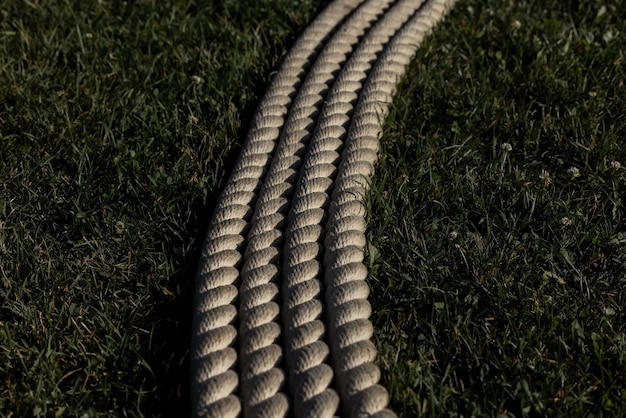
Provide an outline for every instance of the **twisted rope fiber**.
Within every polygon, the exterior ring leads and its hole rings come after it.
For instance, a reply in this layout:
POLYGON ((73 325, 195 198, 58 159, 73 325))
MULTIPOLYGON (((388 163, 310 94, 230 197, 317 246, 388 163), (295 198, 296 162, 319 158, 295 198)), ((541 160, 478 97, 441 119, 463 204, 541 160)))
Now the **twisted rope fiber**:
POLYGON ((274 78, 258 108, 234 170, 218 202, 205 239, 197 273, 191 348, 191 397, 193 412, 196 416, 234 417, 240 413, 241 407, 239 400, 234 394, 238 384, 238 375, 233 369, 236 362, 236 353, 232 346, 238 334, 234 325, 237 310, 233 304, 239 293, 235 285, 239 277, 238 267, 242 258, 241 254, 254 201, 274 152, 281 127, 291 100, 316 55, 324 45, 325 41, 337 27, 363 0, 337 0, 328 6, 304 32, 283 61, 278 75, 274 78))
POLYGON ((321 279, 324 229, 321 224, 324 219, 343 142, 358 95, 372 65, 385 45, 396 32, 421 6, 422 1, 402 0, 395 4, 367 34, 337 77, 336 81, 327 97, 311 140, 304 164, 301 169, 287 228, 284 253, 283 296, 283 316, 286 354, 289 371, 290 385, 296 416, 330 417, 337 411, 336 392, 327 388, 333 376, 332 368, 327 363, 329 348, 323 340, 325 327, 321 317, 323 308, 321 279))
MULTIPOLYGON (((293 48, 305 45, 310 50, 289 53, 258 110, 234 172, 221 198, 207 235, 197 277, 192 352, 192 400, 196 416, 238 416, 242 407, 235 393, 239 382, 234 367, 238 357, 232 345, 237 337, 234 322, 237 314, 236 299, 239 293, 241 390, 245 416, 286 416, 290 399, 282 392, 285 379, 282 364, 277 281, 286 214, 304 153, 313 134, 296 193, 304 198, 294 200, 284 257, 287 266, 283 285, 286 354, 296 411, 309 416, 330 416, 337 410, 338 396, 329 385, 333 372, 325 363, 329 350, 325 343, 319 275, 323 235, 322 224, 328 215, 325 259, 327 317, 331 359, 345 415, 389 416, 386 391, 377 384, 380 374, 373 362, 376 350, 371 341, 371 326, 363 257, 365 221, 361 200, 374 166, 379 130, 378 118, 385 115, 397 80, 426 32, 442 15, 450 0, 432 0, 421 9, 391 42, 378 60, 360 98, 346 140, 329 214, 325 215, 345 128, 369 66, 368 59, 358 64, 361 51, 373 61, 381 49, 368 44, 374 35, 368 34, 334 84, 332 78, 366 29, 392 2, 370 0, 361 6, 335 36, 353 38, 352 42, 329 41, 300 90, 281 134, 281 127, 293 95, 320 44, 360 2, 335 1, 322 13, 293 48), (250 241, 244 255, 240 292, 236 288, 246 237, 250 241), (316 120, 327 89, 333 86, 316 128, 316 120), (267 176, 267 166, 274 152, 279 132, 282 137, 267 176), (347 24, 356 22, 364 26, 356 29, 347 24), (259 197, 249 226, 257 193, 259 197), (305 269, 313 267, 313 276, 305 269)), ((402 19, 384 18, 376 27, 403 23, 412 13, 406 9, 402 19)), ((385 44, 396 29, 378 30, 384 39, 376 41, 385 44)), ((404 3, 407 8, 410 0, 404 0, 384 13, 393 14, 404 3)))
MULTIPOLYGON (((245 416, 286 416, 289 406, 289 398, 283 391, 286 381, 285 373, 282 369, 283 351, 280 344, 281 332, 279 321, 280 308, 276 300, 279 294, 279 286, 275 283, 280 277, 279 265, 286 218, 301 162, 327 92, 335 79, 335 75, 366 31, 385 11, 392 0, 368 0, 358 9, 334 36, 320 54, 299 91, 282 132, 276 155, 259 194, 251 224, 241 275, 240 296, 240 368, 245 416)), ((337 405, 339 400, 336 394, 328 392, 322 396, 330 403, 337 405)), ((328 384, 332 378, 331 372, 326 374, 328 384)), ((311 332, 323 331, 323 325, 316 329, 311 332)))
POLYGON ((383 409, 388 402, 385 389, 376 384, 380 377, 380 372, 373 362, 376 356, 376 349, 371 340, 373 329, 369 317, 372 309, 367 301, 369 289, 365 282, 367 271, 363 261, 365 241, 365 209, 363 199, 377 159, 378 139, 382 129, 380 123, 386 116, 398 81, 422 40, 453 5, 456 0, 430 0, 419 11, 392 40, 375 65, 362 93, 347 136, 330 206, 325 243, 326 251, 324 260, 326 279, 326 297, 331 356, 344 411, 347 416, 391 416, 390 412, 383 409))

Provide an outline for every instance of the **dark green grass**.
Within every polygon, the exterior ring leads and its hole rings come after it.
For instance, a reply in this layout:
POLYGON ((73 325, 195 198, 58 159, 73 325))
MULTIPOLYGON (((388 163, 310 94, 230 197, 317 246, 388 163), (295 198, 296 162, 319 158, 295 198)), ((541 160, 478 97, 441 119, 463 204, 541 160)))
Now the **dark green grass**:
POLYGON ((188 360, 193 282, 198 252, 217 193, 234 158, 256 104, 280 58, 292 40, 310 20, 320 2, 273 0, 251 2, 235 1, 30 1, 2 0, 0 8, 0 414, 17 416, 92 415, 188 415, 188 360))
POLYGON ((460 1, 455 10, 421 49, 397 95, 382 141, 380 161, 369 199, 370 211, 369 254, 376 335, 386 385, 390 388, 393 408, 404 416, 626 416, 626 230, 624 219, 626 168, 626 137, 626 4, 619 1, 474 1, 460 1))

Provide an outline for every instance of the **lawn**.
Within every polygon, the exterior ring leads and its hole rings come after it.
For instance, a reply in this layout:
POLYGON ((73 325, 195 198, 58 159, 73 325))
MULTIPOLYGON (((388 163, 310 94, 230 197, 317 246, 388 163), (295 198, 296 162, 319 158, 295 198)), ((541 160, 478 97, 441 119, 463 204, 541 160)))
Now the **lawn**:
MULTIPOLYGON (((626 4, 621 1, 550 1, 462 0, 420 49, 398 91, 381 140, 380 159, 369 197, 368 258, 379 360, 393 409, 403 416, 626 416, 626 228, 624 222, 626 161, 626 4)), ((323 4, 312 0, 207 1, 88 1, 4 0, 0 8, 0 359, 0 416, 156 416, 189 415, 189 351, 194 273, 200 248, 216 198, 233 164, 255 107, 285 51, 323 4)))
POLYGON ((626 228, 624 222, 626 164, 626 5, 621 2, 555 2, 462 1, 418 53, 398 93, 385 128, 379 164, 369 198, 369 258, 380 360, 395 410, 407 416, 601 416, 626 416, 626 228))
POLYGON ((166 415, 189 412, 188 372, 193 280, 200 248, 215 201, 234 159, 255 107, 282 55, 320 6, 316 1, 268 0, 249 4, 239 1, 123 1, 88 1, 74 2, 3 0, 0 7, 0 357, 0 411, 8 415, 166 415))

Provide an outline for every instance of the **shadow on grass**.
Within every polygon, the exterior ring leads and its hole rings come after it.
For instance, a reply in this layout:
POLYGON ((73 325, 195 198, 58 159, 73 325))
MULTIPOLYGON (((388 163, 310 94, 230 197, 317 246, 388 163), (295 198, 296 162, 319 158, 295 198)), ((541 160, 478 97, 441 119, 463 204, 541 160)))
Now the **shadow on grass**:
POLYGON ((163 241, 170 243, 167 256, 172 260, 176 273, 168 279, 163 291, 154 295, 154 310, 146 317, 146 325, 152 331, 146 337, 147 341, 141 345, 147 349, 143 355, 151 370, 152 376, 147 380, 152 381, 153 388, 151 395, 152 401, 146 403, 145 416, 152 416, 187 416, 191 414, 190 401, 190 356, 191 326, 193 314, 194 279, 205 233, 208 226, 209 216, 199 216, 212 213, 214 204, 208 210, 197 205, 192 211, 192 218, 187 226, 187 233, 181 236, 191 245, 189 254, 184 254, 178 249, 187 245, 178 237, 174 237, 172 232, 163 236, 163 241))
MULTIPOLYGON (((169 278, 164 286, 165 291, 154 294, 154 308, 146 320, 146 325, 151 331, 142 345, 148 349, 142 355, 150 368, 145 380, 151 382, 152 388, 148 385, 152 401, 146 403, 145 416, 187 416, 191 414, 190 395, 190 358, 195 280, 198 264, 208 227, 220 195, 233 168, 240 148, 236 147, 227 156, 224 163, 226 174, 217 190, 208 192, 207 203, 197 202, 191 204, 189 220, 180 234, 170 231, 164 233, 159 242, 166 243, 166 258, 170 260, 176 273, 169 278)), ((239 144, 245 139, 249 125, 256 111, 258 100, 245 105, 242 114, 242 127, 238 132, 239 144)), ((260 78, 255 84, 255 97, 262 97, 266 87, 260 78)))

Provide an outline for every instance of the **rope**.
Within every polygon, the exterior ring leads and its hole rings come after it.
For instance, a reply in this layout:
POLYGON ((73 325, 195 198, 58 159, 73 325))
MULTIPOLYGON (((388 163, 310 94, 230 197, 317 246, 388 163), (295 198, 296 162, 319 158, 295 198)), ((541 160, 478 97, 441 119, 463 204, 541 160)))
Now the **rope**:
MULTIPOLYGON (((335 75, 371 24, 382 15, 391 0, 369 0, 356 10, 323 50, 311 69, 297 95, 284 127, 276 154, 260 192, 253 217, 242 269, 242 280, 240 288, 240 317, 242 397, 244 401, 244 416, 286 416, 289 407, 288 396, 280 390, 286 385, 286 375, 280 366, 283 356, 283 351, 280 344, 281 330, 278 316, 281 309, 275 300, 280 292, 276 282, 280 276, 279 264, 282 251, 285 221, 301 163, 327 91, 335 79, 335 75)), ((318 322, 317 327, 308 330, 318 336, 324 325, 318 322)), ((335 398, 338 405, 338 396, 329 393, 322 396, 335 398)))
POLYGON ((362 201, 376 158, 381 120, 386 116, 396 83, 426 33, 441 19, 454 0, 399 0, 335 1, 328 6, 302 35, 284 61, 256 113, 238 161, 217 206, 207 234, 197 274, 192 343, 192 401, 195 416, 287 416, 292 408, 297 416, 332 416, 341 411, 345 416, 395 416, 387 407, 387 391, 377 384, 381 374, 373 362, 377 352, 371 341, 372 329, 363 255, 365 242, 365 210, 362 201))
POLYGON ((396 3, 368 33, 357 48, 338 76, 328 96, 309 146, 305 162, 302 168, 290 215, 285 245, 283 289, 283 305, 286 342, 285 348, 296 415, 307 416, 333 416, 338 407, 338 397, 335 391, 327 389, 333 377, 332 367, 326 364, 329 353, 329 349, 323 338, 326 329, 322 318, 322 260, 324 228, 320 224, 326 211, 341 149, 359 93, 373 62, 390 38, 419 8, 421 2, 404 0, 396 3))
POLYGON ((272 82, 258 108, 232 174, 219 200, 206 236, 197 272, 191 347, 191 397, 193 414, 197 416, 236 417, 241 411, 240 399, 234 394, 238 386, 238 374, 234 369, 237 357, 233 344, 238 334, 234 324, 238 311, 234 305, 238 292, 236 285, 250 216, 256 195, 263 181, 265 173, 275 149, 281 127, 291 101, 316 55, 323 47, 328 37, 362 0, 337 0, 327 7, 305 31, 285 58, 277 75, 272 82))
POLYGON ((376 63, 362 93, 347 136, 331 202, 325 242, 326 254, 324 261, 326 278, 326 297, 332 361, 336 375, 345 415, 352 417, 361 416, 394 416, 391 412, 384 409, 388 402, 386 390, 376 383, 380 380, 379 368, 373 363, 377 351, 371 340, 373 329, 369 319, 371 308, 367 300, 369 289, 365 281, 368 272, 363 262, 365 242, 365 207, 362 200, 374 170, 382 121, 386 116, 398 81, 423 38, 442 17, 455 0, 434 0, 426 3, 392 40, 376 63))

